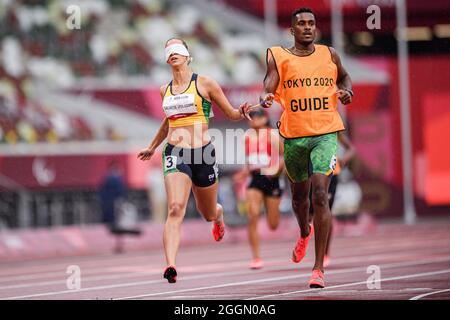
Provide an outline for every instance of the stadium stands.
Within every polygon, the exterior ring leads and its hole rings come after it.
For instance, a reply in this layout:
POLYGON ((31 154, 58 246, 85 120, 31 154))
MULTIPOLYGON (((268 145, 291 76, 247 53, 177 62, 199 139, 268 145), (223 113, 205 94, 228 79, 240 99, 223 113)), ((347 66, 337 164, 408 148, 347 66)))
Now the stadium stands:
POLYGON ((260 50, 263 40, 260 35, 244 33, 226 26, 213 16, 205 16, 194 6, 187 4, 175 7, 174 2, 149 0, 129 1, 99 0, 77 1, 81 11, 81 21, 80 30, 71 30, 66 27, 67 14, 64 9, 72 3, 65 1, 46 1, 1 2, 0 7, 0 41, 3 52, 3 66, 14 75, 28 73, 35 78, 46 80, 54 84, 65 86, 74 84, 79 77, 102 77, 106 80, 110 78, 132 76, 147 76, 147 80, 158 83, 166 80, 169 75, 163 59, 163 48, 165 40, 174 36, 180 36, 187 40, 195 60, 196 69, 206 70, 219 81, 241 84, 252 83, 261 79, 264 66, 264 51, 260 50), (252 47, 247 45, 252 40, 252 47))
POLYGON ((143 79, 141 83, 159 84, 171 77, 163 59, 163 47, 166 40, 174 36, 180 36, 188 41, 193 58, 196 72, 209 74, 222 83, 231 83, 239 85, 252 84, 262 79, 264 67, 264 43, 260 35, 234 30, 212 16, 206 16, 195 6, 186 4, 179 6, 173 2, 149 0, 129 1, 101 0, 77 1, 81 11, 81 22, 80 29, 71 30, 65 25, 69 14, 65 9, 73 3, 66 1, 32 0, 34 1, 4 1, 0 3, 0 46, 1 50, 0 73, 0 143, 14 144, 20 142, 30 143, 45 142, 79 141, 96 139, 119 140, 124 138, 111 124, 104 127, 101 134, 96 134, 100 130, 90 127, 85 114, 73 115, 37 101, 35 83, 40 82, 54 88, 68 88, 85 83, 92 79, 98 79, 105 85, 126 83, 133 78, 143 79), (252 40, 252 47, 247 45, 252 40))

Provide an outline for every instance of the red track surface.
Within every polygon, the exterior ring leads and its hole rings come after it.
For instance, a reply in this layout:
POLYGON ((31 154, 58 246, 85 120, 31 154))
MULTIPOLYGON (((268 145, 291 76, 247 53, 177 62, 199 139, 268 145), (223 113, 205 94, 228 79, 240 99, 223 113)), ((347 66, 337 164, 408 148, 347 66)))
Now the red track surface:
POLYGON ((307 285, 313 263, 313 242, 304 261, 297 265, 290 261, 291 252, 295 239, 289 242, 283 241, 263 242, 262 254, 266 264, 264 269, 256 271, 248 269, 250 253, 247 243, 233 243, 181 248, 178 260, 178 283, 169 285, 162 277, 164 262, 162 250, 111 255, 58 258, 20 262, 0 263, 0 298, 5 299, 410 299, 414 297, 424 299, 450 299, 450 219, 423 222, 413 227, 396 224, 382 224, 371 235, 335 238, 332 245, 332 264, 325 272, 327 289, 310 289, 307 285), (81 269, 81 290, 67 290, 66 281, 69 276, 66 271, 69 265, 78 265, 81 269), (381 273, 380 289, 368 289, 366 282, 369 276, 366 268, 371 265, 379 266, 381 273))

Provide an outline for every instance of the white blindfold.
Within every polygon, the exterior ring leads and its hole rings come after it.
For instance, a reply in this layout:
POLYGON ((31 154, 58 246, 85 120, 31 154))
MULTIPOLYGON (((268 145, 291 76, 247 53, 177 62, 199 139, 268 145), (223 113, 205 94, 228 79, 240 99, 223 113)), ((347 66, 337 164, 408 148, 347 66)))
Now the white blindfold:
POLYGON ((182 56, 189 57, 190 55, 188 51, 185 46, 179 43, 178 43, 167 46, 165 49, 165 55, 166 63, 169 59, 170 55, 174 54, 178 54, 182 56))

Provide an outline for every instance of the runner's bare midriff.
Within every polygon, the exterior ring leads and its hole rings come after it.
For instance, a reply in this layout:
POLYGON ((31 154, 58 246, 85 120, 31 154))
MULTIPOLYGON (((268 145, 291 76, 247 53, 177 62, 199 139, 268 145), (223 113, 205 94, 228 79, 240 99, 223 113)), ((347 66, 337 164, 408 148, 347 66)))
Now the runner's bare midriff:
POLYGON ((168 143, 179 147, 186 148, 199 148, 209 143, 211 139, 208 130, 208 125, 204 123, 200 123, 198 124, 189 126, 171 127, 169 128, 168 137, 168 143))

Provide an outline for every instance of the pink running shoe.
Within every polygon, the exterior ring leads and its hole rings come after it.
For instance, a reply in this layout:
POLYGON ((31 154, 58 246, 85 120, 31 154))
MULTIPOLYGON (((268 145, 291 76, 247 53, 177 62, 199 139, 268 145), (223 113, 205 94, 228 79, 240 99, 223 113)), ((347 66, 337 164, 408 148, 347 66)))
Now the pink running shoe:
POLYGON ((299 263, 304 257, 306 254, 306 250, 308 246, 309 241, 312 236, 314 232, 314 229, 312 224, 310 224, 310 232, 308 236, 304 238, 300 236, 297 241, 297 243, 293 251, 292 257, 292 261, 295 263, 299 263))
POLYGON ((309 284, 310 288, 325 288, 324 275, 320 270, 316 269, 315 271, 314 269, 311 277, 309 281, 309 284))
POLYGON ((219 223, 213 222, 213 229, 212 231, 215 241, 221 241, 224 236, 225 232, 225 225, 222 219, 219 223))
POLYGON ((250 264, 250 269, 257 270, 257 269, 261 269, 264 265, 263 260, 259 258, 257 259, 253 259, 251 263, 250 264))

